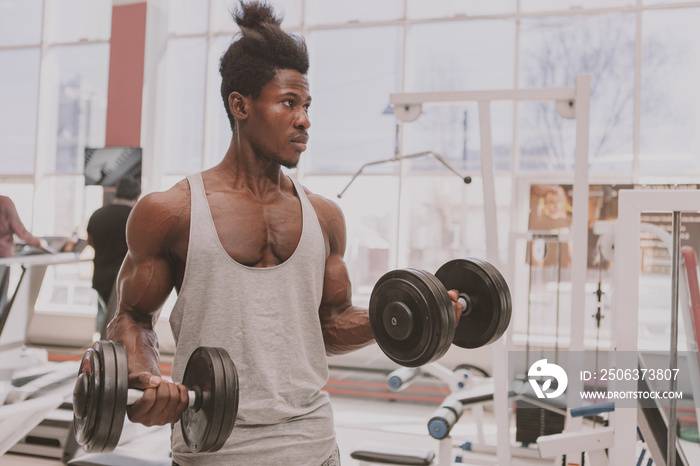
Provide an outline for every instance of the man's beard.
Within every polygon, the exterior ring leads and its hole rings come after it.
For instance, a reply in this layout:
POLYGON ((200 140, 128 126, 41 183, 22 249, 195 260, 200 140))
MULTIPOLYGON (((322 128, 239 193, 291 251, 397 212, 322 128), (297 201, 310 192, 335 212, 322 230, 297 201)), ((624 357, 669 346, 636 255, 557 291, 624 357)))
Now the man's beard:
POLYGON ((261 154, 260 157, 271 162, 276 163, 288 169, 295 169, 298 165, 298 160, 295 162, 285 160, 281 157, 275 154, 261 154))
POLYGON ((298 166, 298 162, 288 162, 284 161, 286 162, 280 162, 281 165, 288 169, 294 169, 298 166))

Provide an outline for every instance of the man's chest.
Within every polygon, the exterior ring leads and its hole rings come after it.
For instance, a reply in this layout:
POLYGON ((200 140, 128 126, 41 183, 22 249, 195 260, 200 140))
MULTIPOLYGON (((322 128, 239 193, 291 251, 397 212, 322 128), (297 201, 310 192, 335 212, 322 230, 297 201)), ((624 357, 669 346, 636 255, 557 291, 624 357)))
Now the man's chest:
POLYGON ((303 219, 301 203, 298 198, 283 198, 275 202, 264 203, 240 197, 228 199, 223 203, 218 199, 210 200, 211 219, 219 242, 228 255, 238 263, 251 267, 269 267, 281 264, 291 257, 300 242, 303 228, 303 219))

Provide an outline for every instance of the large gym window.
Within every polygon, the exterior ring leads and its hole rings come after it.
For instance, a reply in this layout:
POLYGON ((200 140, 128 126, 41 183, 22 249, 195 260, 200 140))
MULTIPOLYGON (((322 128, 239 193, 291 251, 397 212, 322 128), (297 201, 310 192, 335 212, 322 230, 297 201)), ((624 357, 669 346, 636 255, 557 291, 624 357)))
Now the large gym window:
POLYGON ((39 64, 40 52, 37 47, 27 49, 18 49, 0 50, 0 67, 3 71, 0 76, 0 175, 6 175, 33 174, 35 165, 36 134, 37 126, 37 109, 39 85, 39 64))
POLYGON ((166 61, 168 79, 163 82, 165 97, 163 101, 163 111, 159 117, 164 118, 163 161, 166 173, 190 173, 201 169, 203 148, 206 54, 206 40, 198 37, 173 39, 168 42, 166 61))
POLYGON ((40 45, 42 38, 43 10, 43 0, 8 0, 3 2, 2 7, 2 15, 0 15, 0 47, 4 47, 34 45, 40 45))
POLYGON ((316 174, 351 173, 367 162, 391 158, 394 153, 395 131, 395 119, 392 113, 385 114, 389 101, 389 94, 400 90, 402 29, 393 26, 387 27, 312 31, 308 38, 311 55, 310 88, 313 100, 310 110, 311 125, 309 150, 302 157, 305 173, 316 174))
MULTIPOLYGON (((519 48, 519 86, 526 88, 574 86, 577 73, 591 73, 590 133, 589 150, 592 172, 627 172, 631 170, 633 158, 635 83, 635 15, 631 13, 609 13, 596 15, 557 16, 523 19, 520 29, 519 48)), ((522 103, 518 109, 520 164, 521 170, 542 170, 571 171, 573 167, 575 140, 575 121, 562 119, 557 113, 553 103, 522 103)))
POLYGON ((700 124, 700 101, 697 90, 697 84, 700 80, 700 33, 696 25, 700 23, 700 8, 684 9, 646 10, 642 16, 641 102, 640 145, 639 163, 641 173, 652 175, 678 173, 698 173, 700 169, 700 140, 697 129, 700 124))

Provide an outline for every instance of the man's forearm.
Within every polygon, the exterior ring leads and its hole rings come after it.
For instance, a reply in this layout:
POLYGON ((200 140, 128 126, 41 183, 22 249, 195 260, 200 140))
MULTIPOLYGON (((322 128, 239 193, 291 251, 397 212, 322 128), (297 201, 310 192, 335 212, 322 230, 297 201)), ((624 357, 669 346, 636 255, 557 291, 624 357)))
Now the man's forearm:
POLYGON ((322 324, 324 341, 326 349, 327 355, 338 355, 350 352, 366 346, 374 342, 374 339, 369 322, 368 310, 360 307, 352 306, 342 311, 337 311, 328 319, 322 324))
POLYGON ((159 353, 157 335, 151 322, 140 321, 134 318, 131 313, 122 311, 118 313, 108 326, 107 331, 107 338, 111 340, 119 341, 124 344, 128 357, 130 373, 144 372, 148 372, 155 375, 160 375, 159 366, 159 353))

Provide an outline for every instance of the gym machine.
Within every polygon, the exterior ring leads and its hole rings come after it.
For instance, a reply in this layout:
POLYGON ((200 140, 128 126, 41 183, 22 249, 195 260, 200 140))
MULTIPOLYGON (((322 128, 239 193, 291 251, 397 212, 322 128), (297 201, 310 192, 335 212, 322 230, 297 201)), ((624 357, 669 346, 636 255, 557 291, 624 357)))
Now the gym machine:
MULTIPOLYGON (((496 101, 527 102, 555 102, 558 114, 564 118, 576 118, 576 134, 574 199, 588 199, 588 146, 590 91, 590 75, 578 75, 575 87, 542 89, 405 93, 391 95, 390 104, 398 120, 396 155, 401 154, 401 124, 415 120, 421 114, 423 105, 436 105, 474 102, 478 104, 481 147, 481 170, 486 232, 486 260, 500 270, 501 263, 499 254, 491 128, 490 103, 496 101)), ((508 342, 503 339, 493 344, 494 376, 494 412, 497 425, 504 427, 498 429, 497 444, 510 445, 508 409, 508 373, 503 361, 507 359, 508 342)), ((576 283, 572 295, 572 329, 582 329, 583 325, 586 266, 586 248, 575 248, 572 260, 572 280, 576 283)), ((572 239, 575 245, 587 244, 587 209, 579 208, 574 211, 572 239)), ((507 466, 511 464, 510 448, 500 448, 496 453, 500 466, 507 466)), ((514 276, 515 253, 511 234, 507 269, 510 273, 510 282, 514 276)), ((583 336, 581 331, 580 338, 572 333, 571 350, 583 350, 583 336)), ((516 202, 517 190, 513 189, 513 206, 516 202)), ((402 161, 401 157, 396 157, 392 160, 402 161)))
POLYGON ((70 430, 70 418, 65 415, 71 412, 71 405, 66 400, 70 394, 65 389, 75 377, 77 365, 70 362, 57 364, 49 363, 46 350, 25 347, 28 328, 33 318, 35 305, 47 268, 52 265, 73 263, 81 261, 79 256, 86 244, 84 240, 74 240, 63 237, 42 237, 42 248, 18 245, 14 256, 0 259, 0 288, 4 289, 0 295, 8 298, 0 300, 0 358, 4 371, 12 380, 0 381, 0 401, 5 404, 0 406, 0 455, 6 452, 29 454, 67 460, 75 451, 70 430))
MULTIPOLYGON (((639 464, 637 442, 640 437, 644 440, 655 465, 672 466, 689 464, 678 444, 676 398, 670 398, 668 419, 664 415, 662 409, 655 399, 652 406, 638 404, 636 409, 618 409, 610 420, 608 427, 585 432, 568 432, 549 438, 543 437, 537 442, 543 455, 576 451, 587 451, 594 454, 598 465, 639 464), (584 444, 583 440, 593 435, 597 436, 599 443, 592 442, 584 444), (594 452, 608 450, 606 455, 594 452)), ((700 210, 700 192, 687 190, 620 190, 618 205, 619 216, 615 224, 615 237, 626 239, 615 243, 614 256, 616 264, 640 264, 640 233, 644 228, 641 224, 641 212, 672 212, 673 230, 671 241, 671 313, 670 370, 678 369, 677 347, 678 343, 679 292, 680 258, 680 212, 695 212, 700 210)), ((614 276, 614 304, 613 329, 614 347, 616 351, 636 352, 638 339, 639 283, 639 268, 635 266, 631 269, 617 270, 614 276)), ((631 380, 617 380, 616 390, 624 391, 650 390, 645 381, 631 380)), ((676 391, 676 378, 670 381, 669 391, 676 391)), ((644 368, 644 361, 640 360, 640 367, 644 368)))

